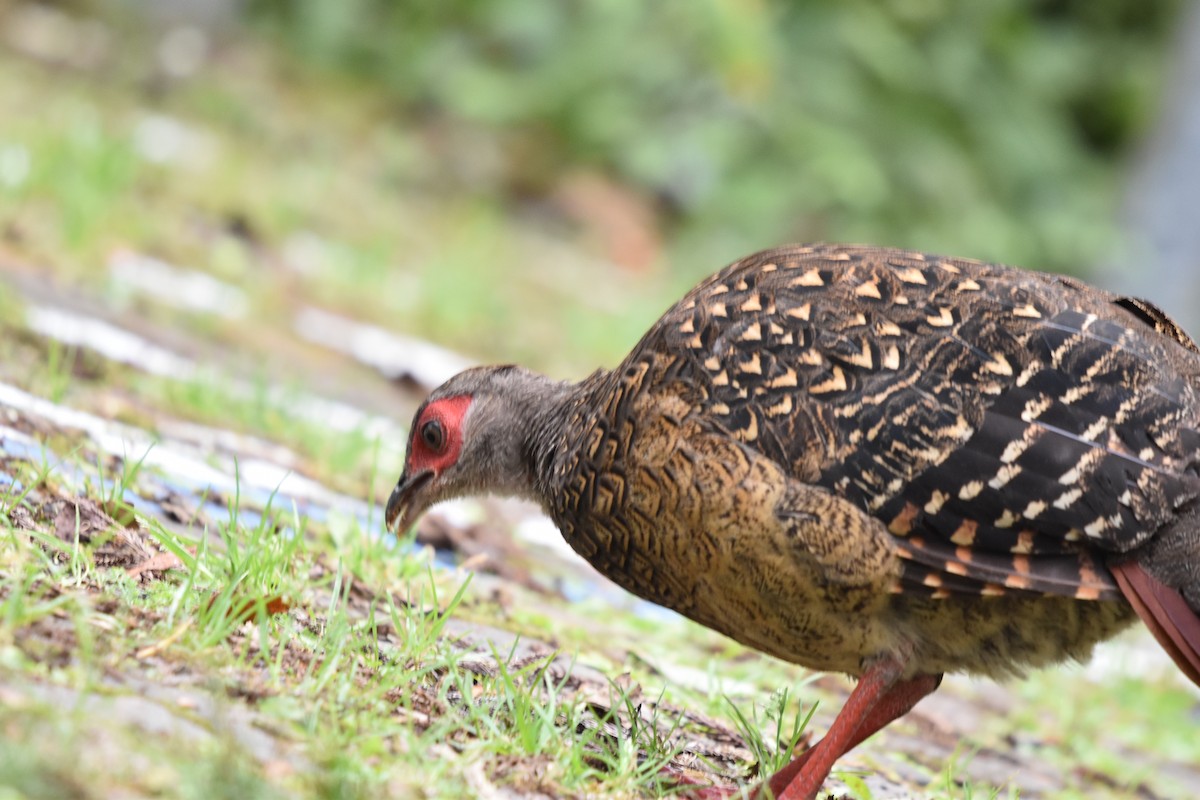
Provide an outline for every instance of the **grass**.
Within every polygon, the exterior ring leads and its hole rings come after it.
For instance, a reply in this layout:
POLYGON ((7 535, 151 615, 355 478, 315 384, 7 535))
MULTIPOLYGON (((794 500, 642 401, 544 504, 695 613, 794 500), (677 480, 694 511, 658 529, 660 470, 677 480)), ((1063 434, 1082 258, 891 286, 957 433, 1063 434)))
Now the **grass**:
MULTIPOLYGON (((83 288, 104 289, 104 274, 92 265, 105 263, 113 249, 127 247, 207 271, 242 288, 250 300, 249 322, 234 320, 212 326, 216 340, 251 350, 262 323, 280 320, 297 301, 307 299, 360 320, 392 325, 411 332, 441 330, 443 343, 492 358, 522 357, 538 366, 562 370, 580 363, 614 363, 661 310, 661 300, 693 278, 664 287, 656 276, 617 275, 611 285, 598 286, 591 278, 595 264, 545 247, 542 235, 513 234, 510 217, 501 209, 460 196, 397 197, 394 180, 379 165, 404 147, 405 131, 382 127, 357 151, 346 153, 344 142, 361 138, 355 129, 374 114, 381 99, 361 90, 345 93, 341 109, 313 128, 304 90, 279 94, 274 116, 267 122, 259 113, 258 85, 274 82, 281 65, 261 49, 228 69, 237 74, 209 73, 168 93, 156 115, 167 118, 203 143, 185 151, 205 162, 150 162, 137 145, 149 115, 134 102, 136 81, 118 73, 99 87, 84 78, 57 80, 48 96, 30 90, 49 79, 29 62, 0 53, 0 93, 10 98, 5 116, 20 121, 5 129, 5 145, 31 165, 19 182, 0 184, 0 206, 14 235, 7 246, 83 288), (573 360, 554 362, 552 352, 533 345, 545 330, 568 330, 573 360), (264 247, 277 253, 286 275, 264 275, 258 268, 264 247), (294 158, 297 149, 330 153, 328 159, 294 158), (648 295, 653 299, 628 310, 621 299, 648 295), (512 278, 498 289, 487 277, 502 271, 512 278), (585 327, 570 323, 585 316, 598 321, 585 327), (545 314, 527 314, 531 297, 545 314), (39 114, 26 113, 36 102, 39 114)), ((149 318, 164 319, 163 310, 149 307, 149 318)))
POLYGON ((816 709, 814 704, 805 714, 802 709, 796 712, 789 725, 786 720, 789 704, 789 689, 783 688, 772 693, 762 708, 762 716, 760 720, 758 705, 753 706, 749 718, 743 711, 740 706, 730 699, 729 704, 739 732, 743 737, 762 773, 767 775, 775 773, 790 761, 816 709), (769 739, 767 732, 773 730, 775 735, 769 739))
POLYGON ((85 713, 63 712, 62 706, 51 702, 27 702, 22 708, 4 713, 4 722, 8 731, 19 731, 0 752, 0 784, 8 797, 102 798, 118 787, 146 796, 190 798, 282 798, 288 795, 258 775, 231 743, 199 744, 180 737, 131 737, 95 724, 85 713), (125 748, 138 753, 143 770, 137 771, 113 756, 115 751, 125 748), (97 748, 96 741, 108 740, 104 746, 97 748))
MULTIPOLYGON (((696 732, 681 709, 689 706, 729 720, 748 750, 739 768, 768 774, 782 765, 809 728, 821 690, 795 683, 795 671, 691 627, 605 613, 571 645, 530 658, 518 654, 522 638, 558 638, 562 617, 525 612, 508 617, 463 574, 432 568, 429 552, 380 537, 354 524, 334 530, 271 500, 251 508, 237 490, 227 498, 229 517, 200 536, 170 527, 153 515, 137 514, 137 529, 154 548, 176 557, 176 567, 145 578, 128 576, 123 566, 100 567, 98 554, 121 530, 90 531, 84 505, 74 510, 74 532, 53 526, 17 527, 13 509, 23 507, 34 518, 73 489, 49 467, 15 464, 21 486, 4 497, 0 554, 0 676, 20 702, 0 717, 0 731, 15 731, 0 748, 0 779, 21 791, 36 789, 35 777, 68 796, 99 797, 118 786, 134 786, 164 796, 482 796, 497 786, 558 796, 667 796, 679 792, 671 777, 696 732), (55 731, 69 755, 113 712, 95 710, 92 703, 121 703, 164 676, 215 706, 237 708, 237 714, 198 715, 177 704, 165 711, 173 731, 136 752, 162 765, 149 779, 125 767, 81 781, 79 771, 97 767, 83 754, 54 763, 33 732, 55 731), (627 653, 611 670, 633 674, 588 695, 570 681, 575 657, 603 665, 613 651, 627 653), (462 647, 471 619, 525 631, 505 644, 462 647), (64 717, 27 688, 43 681, 70 689, 79 710, 64 717), (271 732, 273 759, 247 751, 243 724, 271 732), (678 683, 661 677, 658 664, 705 664, 701 676, 678 683), (180 733, 191 724, 199 724, 204 734, 180 733), (658 687, 648 701, 642 687, 658 687)), ((1049 673, 1021 686, 1026 707, 1046 710, 1015 723, 1036 730, 1057 719, 1074 733, 1041 758, 1139 780, 1140 771, 1101 755, 1111 737, 1112 706, 1082 713, 1072 679, 1049 673)), ((1194 756, 1194 746, 1171 735, 1189 724, 1180 695, 1127 682, 1116 694, 1130 718, 1117 737, 1125 746, 1150 746, 1183 761, 1194 756), (1165 725, 1159 738, 1136 726, 1148 697, 1156 704, 1152 719, 1165 725)), ((82 490, 104 509, 129 508, 121 499, 155 477, 136 457, 114 467, 81 454, 75 466, 93 476, 82 490)), ((930 797, 1005 797, 1013 792, 963 781, 959 757, 933 772, 930 797)), ((870 797, 869 772, 844 768, 837 774, 861 798, 870 797)), ((524 596, 518 609, 535 608, 538 600, 524 596)), ((118 724, 126 737, 137 722, 118 724)))
MULTIPOLYGON (((81 433, 16 414, 0 421, 24 429, 46 448, 31 461, 0 453, 0 471, 20 484, 0 484, 0 800, 6 797, 464 797, 511 793, 574 797, 670 796, 681 771, 742 785, 781 766, 807 734, 820 735, 845 687, 756 654, 687 622, 642 617, 596 597, 574 603, 433 565, 431 552, 380 534, 380 517, 319 519, 275 495, 264 500, 239 480, 221 503, 219 519, 189 523, 170 518, 159 496, 171 482, 142 450, 113 457, 81 433), (148 552, 171 567, 128 574, 148 552)), ((264 446, 295 471, 353 497, 382 500, 399 470, 399 443, 299 413, 305 399, 331 396, 404 421, 417 398, 293 335, 292 312, 305 303, 438 340, 484 358, 516 360, 566 376, 616 361, 673 296, 716 264, 598 276, 584 236, 565 235, 525 208, 438 190, 432 180, 398 191, 422 167, 429 131, 376 123, 388 104, 372 89, 296 72, 261 42, 231 41, 209 70, 148 100, 134 35, 129 57, 94 74, 49 67, 0 51, 0 178, 0 379, 58 403, 144 429, 172 445, 171 427, 184 420, 253 436, 254 444, 197 443, 208 464, 223 468, 233 451, 243 467, 264 446), (152 375, 27 330, 25 312, 47 295, 82 314, 99 313, 203 364, 194 376, 152 375), (242 317, 196 313, 118 283, 105 265, 118 247, 150 254, 234 284, 248 300, 242 317), (167 120, 190 142, 178 159, 155 160, 143 152, 147 127, 167 120)), ((1065 774, 1066 796, 1120 797, 1164 762, 1200 762, 1185 692, 1124 678, 1102 692, 1068 672, 1050 671, 1013 688, 1019 708, 960 723, 971 735, 946 763, 919 763, 933 798, 1016 797, 1017 790, 972 780, 972 762, 1022 736, 1038 743, 1036 760, 1065 774), (1074 773, 1080 763, 1115 783, 1074 773)), ((858 798, 871 796, 869 777, 900 760, 888 738, 874 740, 838 768, 858 798)))
POLYGON ((329 425, 325 420, 291 414, 290 407, 314 396, 298 383, 272 384, 264 376, 242 379, 224 370, 204 370, 199 374, 174 378, 151 374, 103 360, 94 352, 34 334, 19 324, 25 313, 18 302, 12 301, 11 314, 0 318, 0 377, 53 402, 102 412, 135 426, 153 428, 161 421, 185 420, 252 435, 289 446, 299 459, 298 470, 338 490, 356 492, 380 470, 398 474, 400 467, 398 442, 382 444, 360 428, 347 430, 329 425))
MULTIPOLYGON (((98 569, 92 556, 97 543, 80 536, 15 528, 7 511, 20 504, 36 512, 52 493, 44 473, 21 496, 11 495, 4 504, 6 545, 0 552, 0 646, 7 648, 9 678, 49 660, 55 648, 70 650, 69 666, 48 670, 79 689, 101 686, 114 671, 126 684, 147 671, 185 675, 184 686, 225 698, 254 697, 258 724, 284 732, 280 741, 298 741, 320 769, 271 782, 225 733, 215 731, 201 759, 177 774, 181 797, 202 789, 216 796, 374 796, 397 789, 420 769, 423 796, 456 797, 472 789, 470 781, 491 781, 482 765, 538 763, 545 768, 537 780, 556 793, 640 793, 662 782, 657 773, 679 752, 653 719, 640 721, 638 708, 616 685, 610 714, 596 718, 566 685, 570 673, 550 674, 554 654, 514 667, 515 652, 463 652, 445 628, 473 599, 468 578, 431 569, 427 553, 399 546, 385 553, 378 537, 356 534, 335 542, 326 531, 312 531, 301 515, 272 514, 270 502, 252 525, 244 525, 238 494, 230 498, 230 520, 196 542, 147 517, 140 518, 146 537, 177 558, 177 567, 148 582, 129 577, 123 569, 98 569), (95 632, 97 607, 109 608, 102 643, 95 632), (615 736, 606 730, 622 713, 635 721, 615 736), (50 619, 64 622, 55 634, 37 632, 50 619), (346 570, 347 562, 368 570, 366 575, 346 570)), ((24 738, 0 748, 64 786, 73 785, 70 771, 51 768, 44 754, 27 753, 37 739, 24 738)), ((77 729, 30 700, 24 711, 62 728, 65 742, 82 741, 99 720, 94 714, 81 714, 77 729)), ((107 503, 131 484, 135 466, 96 496, 107 503)), ((21 715, 2 722, 40 730, 40 725, 21 715)), ((178 754, 161 753, 169 769, 184 769, 178 754)), ((28 775, 12 774, 9 787, 31 786, 28 775)))

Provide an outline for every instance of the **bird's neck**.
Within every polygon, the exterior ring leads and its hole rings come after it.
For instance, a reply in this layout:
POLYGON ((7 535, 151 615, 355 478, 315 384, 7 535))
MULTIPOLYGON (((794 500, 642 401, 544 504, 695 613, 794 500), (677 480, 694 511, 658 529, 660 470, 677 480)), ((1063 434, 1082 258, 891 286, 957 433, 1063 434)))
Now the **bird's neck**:
POLYGON ((544 386, 545 394, 529 405, 523 455, 530 479, 531 499, 548 507, 561 489, 575 455, 583 445, 596 413, 596 395, 604 380, 611 373, 599 371, 577 383, 548 381, 544 386))

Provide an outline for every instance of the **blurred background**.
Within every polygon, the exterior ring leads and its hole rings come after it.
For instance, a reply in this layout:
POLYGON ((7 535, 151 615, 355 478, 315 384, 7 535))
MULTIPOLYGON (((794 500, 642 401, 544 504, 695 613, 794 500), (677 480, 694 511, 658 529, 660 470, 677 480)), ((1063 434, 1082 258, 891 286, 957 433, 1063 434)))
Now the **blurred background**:
MULTIPOLYGON (((58 775, 69 791, 28 791, 20 796, 343 797, 488 797, 445 744, 452 741, 483 778, 511 782, 509 740, 457 729, 458 715, 433 713, 429 664, 458 663, 461 636, 479 635, 494 655, 499 627, 579 658, 598 693, 620 682, 728 721, 733 699, 748 709, 798 702, 769 692, 796 680, 797 671, 631 601, 571 556, 554 527, 527 506, 462 504, 425 516, 413 549, 381 534, 380 509, 401 469, 408 418, 428 390, 469 362, 517 361, 567 379, 616 364, 663 310, 700 279, 746 253, 788 242, 822 240, 892 245, 1072 274, 1158 302, 1195 333, 1200 324, 1200 5, 1174 0, 660 0, 622 3, 603 0, 0 0, 0 571, 0 781, 58 775), (377 629, 349 651, 359 672, 323 660, 387 603, 425 618, 424 581, 461 606, 446 637, 428 636, 429 652, 402 649, 416 639, 377 629), (116 529, 147 544, 113 569, 78 566, 84 519, 102 541, 116 529), (145 727, 177 707, 237 746, 214 751, 145 727), (120 684, 119 701, 179 684, 187 694, 147 709, 105 706, 72 723, 61 713, 120 684), (234 590, 265 605, 256 638, 212 606, 234 590), (241 559, 283 548, 281 556, 248 578, 241 559), (333 607, 352 588, 367 600, 343 613, 333 607), (257 644, 284 659, 264 677, 257 644), (364 673, 385 644, 397 658, 364 673), (459 572, 432 563, 476 571, 467 596, 459 572), (161 739, 169 753, 146 768, 161 739), (194 561, 194 542, 217 543, 194 561)), ((874 796, 991 797, 1191 797, 1200 760, 1195 697, 1144 631, 1101 651, 1087 668, 1053 670, 1005 687, 951 680, 893 737, 864 750, 871 780, 892 782, 874 796)), ((564 748, 525 759, 552 796, 618 796, 643 796, 652 780, 632 757, 624 769, 561 771, 564 748)), ((834 676, 805 684, 800 699, 845 695, 845 683, 834 676)), ((737 749, 723 777, 742 780, 758 761, 737 749)), ((582 740, 548 715, 565 749, 582 740)))
POLYGON ((1121 0, 810 2, 691 0, 639 3, 444 0, 433 4, 382 0, 142 0, 34 3, 0 1, 0 235, 7 255, 103 296, 110 308, 162 314, 130 305, 129 289, 113 288, 113 254, 134 252, 238 286, 248 305, 209 326, 232 328, 238 343, 256 347, 255 326, 282 321, 299 300, 320 300, 321 308, 443 344, 480 360, 516 360, 572 378, 619 358, 664 307, 698 279, 750 251, 790 241, 825 240, 886 244, 1073 273, 1149 295, 1191 321, 1196 269, 1178 240, 1194 230, 1197 141, 1171 134, 1199 114, 1194 80, 1170 80, 1186 66, 1186 4, 1121 0), (1171 149, 1184 151, 1181 162, 1160 166, 1171 149))

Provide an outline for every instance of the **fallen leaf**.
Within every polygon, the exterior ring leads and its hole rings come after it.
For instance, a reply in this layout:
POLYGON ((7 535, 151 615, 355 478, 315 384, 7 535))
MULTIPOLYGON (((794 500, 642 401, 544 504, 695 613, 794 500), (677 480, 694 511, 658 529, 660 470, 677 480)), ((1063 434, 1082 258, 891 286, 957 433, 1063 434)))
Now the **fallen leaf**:
POLYGON ((178 568, 184 565, 177 555, 169 551, 156 554, 131 567, 127 568, 127 575, 134 577, 148 571, 155 572, 178 568))
MULTIPOLYGON (((242 622, 253 618, 256 615, 260 600, 251 599, 231 604, 226 616, 242 622)), ((272 616, 285 613, 291 609, 292 604, 278 594, 261 600, 261 606, 267 615, 272 616)), ((209 600, 207 606, 210 610, 220 594, 214 593, 209 600)))

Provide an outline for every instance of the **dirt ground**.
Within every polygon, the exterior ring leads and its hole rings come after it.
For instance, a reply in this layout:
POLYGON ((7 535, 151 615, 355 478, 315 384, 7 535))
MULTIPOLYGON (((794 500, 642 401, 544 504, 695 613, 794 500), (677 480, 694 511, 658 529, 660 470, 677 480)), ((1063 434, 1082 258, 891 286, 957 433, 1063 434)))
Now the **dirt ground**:
MULTIPOLYGON (((36 702, 68 706, 87 719, 83 727, 100 732, 116 727, 202 740, 222 731, 271 774, 312 769, 302 750, 257 708, 278 690, 266 688, 253 671, 237 673, 214 693, 209 674, 179 665, 162 642, 120 655, 107 670, 103 686, 81 689, 6 670, 1 689, 5 706, 12 709, 36 702)), ((656 725, 662 738, 681 748, 668 770, 682 784, 735 785, 754 758, 733 726, 686 708, 656 701, 625 675, 605 674, 549 642, 474 621, 450 619, 441 634, 463 654, 459 667, 483 677, 497 674, 497 653, 507 654, 506 669, 517 673, 535 665, 525 679, 587 707, 586 723, 615 741, 629 736, 633 725, 656 725), (626 702, 615 701, 613 683, 625 690, 626 702)), ((995 747, 971 747, 963 760, 964 745, 987 717, 1002 717, 1021 701, 1008 687, 950 680, 947 687, 922 703, 902 722, 843 760, 842 769, 857 770, 875 800, 913 797, 946 762, 958 760, 959 777, 995 786, 1016 785, 1024 798, 1058 797, 1070 787, 1091 785, 1117 789, 1120 784, 1098 770, 1069 775, 1038 758, 1038 741, 1013 734, 995 747)), ((49 480, 4 512, 13 530, 53 537, 69 548, 79 538, 98 567, 124 571, 144 586, 166 579, 181 561, 158 545, 136 514, 80 495, 49 480)), ((570 604, 519 556, 519 547, 500 524, 458 525, 434 515, 421 527, 421 541, 478 570, 475 589, 511 606, 515 595, 544 597, 553 626, 587 627, 590 621, 573 617, 570 604)), ((68 613, 52 613, 16 631, 14 645, 49 671, 69 664, 81 646, 68 613)), ((549 797, 555 789, 542 784, 537 761, 515 759, 472 776, 480 797, 549 797)), ((110 585, 87 583, 69 589, 90 593, 94 609, 135 640, 138 626, 148 631, 161 623, 161 616, 114 600, 110 585)), ((397 720, 420 729, 441 715, 454 713, 455 694, 440 695, 435 681, 412 707, 396 706, 397 720)), ((167 524, 196 529, 202 512, 178 494, 157 495, 148 481, 142 488, 167 524)), ((812 743, 814 731, 824 730, 848 685, 829 675, 815 684, 829 701, 822 704, 799 747, 812 743)), ((7 429, 59 441, 79 432, 57 427, 49 420, 9 410, 7 429)), ((363 620, 382 603, 377 590, 347 575, 350 609, 363 620)), ((298 608, 280 600, 271 613, 289 614, 302 626, 318 629, 324 622, 316 611, 330 599, 317 595, 298 608)), ((287 646, 280 658, 295 672, 312 671, 319 656, 306 647, 287 646)), ((1200 767, 1156 764, 1182 785, 1200 786, 1200 767)), ((230 634, 234 650, 251 655, 258 646, 252 624, 230 634)), ((401 633, 384 623, 375 628, 380 650, 395 648, 401 633)), ((1137 798, 1165 798, 1149 779, 1132 790, 1137 798)), ((311 572, 312 583, 323 585, 334 566, 322 561, 311 572)), ((65 589, 50 584, 27 588, 45 601, 65 589)), ((17 457, 0 459, 0 474, 17 474, 17 457)), ((1145 755, 1124 749, 1113 757, 1137 761, 1145 755)), ((96 758, 119 759, 133 757, 118 748, 96 758)), ((365 668, 356 678, 365 684, 376 677, 365 668)), ((389 601, 402 605, 409 602, 398 595, 389 601)), ((99 734, 99 742, 118 740, 99 734)))

